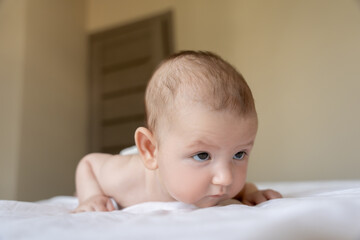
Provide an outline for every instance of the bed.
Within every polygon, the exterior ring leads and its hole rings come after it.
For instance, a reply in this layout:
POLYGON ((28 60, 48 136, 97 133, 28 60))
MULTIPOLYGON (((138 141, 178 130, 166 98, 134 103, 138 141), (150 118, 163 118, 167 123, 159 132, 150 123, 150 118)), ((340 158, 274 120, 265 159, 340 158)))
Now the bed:
POLYGON ((124 209, 111 212, 89 212, 74 214, 69 213, 77 204, 77 198, 69 196, 58 196, 38 202, 0 201, 0 240, 13 239, 153 239, 276 239, 323 239, 360 240, 360 180, 352 181, 297 182, 257 183, 262 188, 272 188, 281 192, 285 198, 268 201, 255 207, 251 207, 236 203, 228 203, 222 206, 200 209, 193 206, 177 202, 151 202, 135 205, 124 209))

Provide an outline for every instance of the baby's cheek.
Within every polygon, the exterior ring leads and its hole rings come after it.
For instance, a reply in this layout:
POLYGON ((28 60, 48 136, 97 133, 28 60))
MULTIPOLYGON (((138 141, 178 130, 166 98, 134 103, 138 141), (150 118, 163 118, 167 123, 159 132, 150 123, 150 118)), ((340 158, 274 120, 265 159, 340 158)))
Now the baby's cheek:
POLYGON ((201 198, 207 193, 207 188, 208 184, 206 180, 202 175, 197 172, 190 171, 186 171, 186 172, 174 174, 171 178, 171 182, 169 182, 169 186, 168 190, 171 196, 177 200, 183 202, 193 204, 201 198))
POLYGON ((231 198, 235 197, 243 188, 245 186, 246 180, 246 168, 239 168, 235 173, 234 177, 234 181, 231 188, 230 192, 231 198))

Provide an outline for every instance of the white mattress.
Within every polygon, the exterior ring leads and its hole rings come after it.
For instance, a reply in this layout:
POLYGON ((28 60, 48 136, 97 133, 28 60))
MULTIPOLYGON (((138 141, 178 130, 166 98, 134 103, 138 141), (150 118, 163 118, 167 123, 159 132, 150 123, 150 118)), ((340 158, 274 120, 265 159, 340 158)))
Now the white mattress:
POLYGON ((39 202, 0 201, 0 240, 11 239, 139 239, 227 239, 323 239, 360 240, 360 181, 329 181, 325 182, 291 182, 259 184, 263 188, 270 187, 280 191, 286 198, 269 201, 254 207, 237 204, 200 209, 193 206, 177 202, 168 203, 152 202, 135 205, 120 211, 106 212, 91 212, 75 214, 68 213, 77 205, 77 198, 66 196, 60 196, 39 202))

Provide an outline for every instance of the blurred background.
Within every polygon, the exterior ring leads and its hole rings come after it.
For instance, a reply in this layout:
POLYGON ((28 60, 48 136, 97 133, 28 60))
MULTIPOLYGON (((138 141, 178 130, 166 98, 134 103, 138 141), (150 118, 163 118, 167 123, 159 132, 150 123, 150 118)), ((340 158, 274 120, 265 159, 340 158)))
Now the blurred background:
POLYGON ((132 143, 128 141, 115 144, 122 136, 121 129, 131 129, 140 124, 143 113, 142 105, 138 103, 147 79, 153 67, 164 57, 172 52, 187 49, 213 51, 234 65, 244 76, 252 89, 256 102, 260 123, 255 147, 250 160, 249 181, 292 181, 360 179, 359 145, 360 141, 360 1, 354 0, 109 0, 0 0, 0 199, 8 199, 32 201, 59 195, 70 195, 74 193, 74 176, 76 165, 83 155, 91 151, 107 149, 114 151, 132 143), (119 105, 130 111, 128 117, 110 112, 119 105), (137 54, 129 54, 130 44, 137 54), (128 77, 117 81, 119 75, 128 77), (135 47, 134 42, 140 42, 140 47, 135 47), (141 80, 132 80, 135 75, 141 80), (125 69, 134 67, 138 70, 125 69), (124 59, 131 62, 122 63, 124 59))

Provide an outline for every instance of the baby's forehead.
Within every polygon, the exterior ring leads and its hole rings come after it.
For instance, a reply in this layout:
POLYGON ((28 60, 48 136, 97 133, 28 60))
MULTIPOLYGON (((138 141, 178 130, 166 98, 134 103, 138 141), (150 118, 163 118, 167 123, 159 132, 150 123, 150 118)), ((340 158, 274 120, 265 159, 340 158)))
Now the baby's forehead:
POLYGON ((175 126, 179 124, 185 122, 191 124, 188 119, 192 119, 194 115, 200 114, 204 116, 207 116, 210 121, 213 117, 221 115, 231 115, 233 119, 229 120, 229 125, 241 122, 245 119, 249 122, 253 122, 257 126, 258 120, 256 111, 251 112, 244 114, 230 108, 216 109, 210 104, 203 100, 197 99, 185 94, 179 94, 176 99, 173 106, 166 108, 161 116, 158 116, 166 120, 159 127, 167 128, 169 126, 175 126))
POLYGON ((240 115, 236 112, 232 112, 228 110, 212 110, 208 107, 199 105, 197 107, 179 108, 172 113, 170 118, 163 118, 160 122, 158 130, 159 136, 162 140, 169 139, 176 139, 179 141, 185 141, 192 146, 201 145, 205 143, 215 146, 225 142, 225 145, 232 146, 233 143, 243 143, 243 145, 250 145, 250 143, 254 141, 254 136, 256 135, 258 124, 256 115, 240 115))

